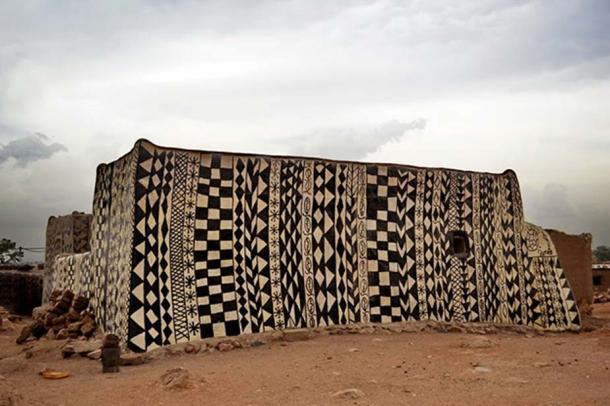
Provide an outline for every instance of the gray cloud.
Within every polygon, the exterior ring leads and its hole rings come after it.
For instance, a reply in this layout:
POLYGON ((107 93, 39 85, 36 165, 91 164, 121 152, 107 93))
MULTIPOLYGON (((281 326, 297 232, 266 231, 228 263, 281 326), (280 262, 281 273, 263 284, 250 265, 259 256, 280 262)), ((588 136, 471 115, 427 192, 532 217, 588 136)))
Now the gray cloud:
POLYGON ((46 216, 90 209, 96 163, 110 161, 126 152, 140 136, 160 144, 202 149, 303 155, 496 171, 515 167, 523 185, 538 185, 524 193, 528 221, 575 232, 593 231, 599 243, 610 243, 610 178, 610 162, 607 158, 610 119, 603 108, 610 95, 610 9, 608 0, 579 0, 552 3, 526 0, 479 0, 461 3, 390 0, 308 1, 274 1, 110 0, 99 2, 0 0, 0 163, 4 163, 0 171, 0 231, 24 245, 43 245, 46 216), (410 123, 395 121, 373 126, 393 117, 426 117, 430 122, 410 123), (31 128, 62 135, 51 141, 22 130, 31 128), (60 154, 62 144, 71 146, 69 152, 60 154), (559 180, 563 186, 542 186, 559 180))
POLYGON ((414 130, 423 130, 426 125, 426 119, 421 118, 408 122, 403 122, 395 120, 388 121, 371 128, 344 128, 322 129, 301 135, 293 139, 290 153, 300 155, 315 157, 332 157, 336 159, 356 160, 363 159, 368 154, 376 151, 382 146, 389 142, 399 140, 406 132, 414 130))
POLYGON ((17 166, 25 166, 32 162, 50 158, 57 152, 62 151, 67 151, 67 149, 63 144, 57 143, 49 143, 49 137, 41 133, 35 133, 35 135, 27 136, 13 140, 0 147, 0 165, 12 158, 15 160, 17 166))
POLYGON ((556 183, 548 183, 541 189, 532 189, 528 188, 526 191, 527 196, 526 205, 527 216, 543 225, 550 223, 555 223, 563 221, 575 215, 575 210, 569 199, 567 186, 556 183))

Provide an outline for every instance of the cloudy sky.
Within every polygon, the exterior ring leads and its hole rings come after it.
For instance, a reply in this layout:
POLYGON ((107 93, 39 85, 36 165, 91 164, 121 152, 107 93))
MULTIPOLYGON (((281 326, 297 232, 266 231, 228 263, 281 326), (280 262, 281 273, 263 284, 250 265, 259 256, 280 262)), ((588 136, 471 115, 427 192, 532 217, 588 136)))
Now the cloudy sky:
POLYGON ((610 244, 610 3, 606 1, 334 1, 293 0, 289 1, 51 1, 5 0, 0 3, 0 235, 27 247, 43 246, 47 216, 79 210, 90 212, 96 164, 118 158, 141 136, 159 144, 200 149, 306 155, 469 169, 497 172, 513 167, 520 179, 527 219, 545 227, 562 229, 573 233, 592 232, 595 245, 610 244))

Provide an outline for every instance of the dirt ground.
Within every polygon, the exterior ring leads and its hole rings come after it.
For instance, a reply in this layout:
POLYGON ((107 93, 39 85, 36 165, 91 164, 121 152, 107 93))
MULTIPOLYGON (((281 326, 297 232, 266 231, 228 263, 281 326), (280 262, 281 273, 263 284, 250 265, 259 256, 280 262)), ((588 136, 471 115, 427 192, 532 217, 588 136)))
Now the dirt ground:
MULTIPOLYGON (((10 394, 17 405, 266 405, 271 404, 308 405, 473 404, 514 405, 598 405, 610 404, 610 304, 596 305, 587 325, 595 327, 586 332, 542 335, 507 333, 480 335, 461 333, 420 332, 416 333, 392 333, 385 331, 369 334, 320 335, 308 340, 292 342, 276 341, 255 347, 223 352, 216 351, 194 354, 181 353, 151 361, 143 365, 122 367, 119 374, 102 374, 100 362, 78 357, 62 359, 59 348, 62 342, 43 340, 35 343, 27 358, 23 346, 14 345, 16 332, 0 332, 0 390, 10 394), (177 367, 185 368, 188 378, 185 385, 170 389, 161 379, 166 371, 177 367), (71 376, 62 380, 45 380, 37 373, 45 367, 69 371, 71 376)), ((0 403, 11 404, 8 397, 0 397, 0 403)))

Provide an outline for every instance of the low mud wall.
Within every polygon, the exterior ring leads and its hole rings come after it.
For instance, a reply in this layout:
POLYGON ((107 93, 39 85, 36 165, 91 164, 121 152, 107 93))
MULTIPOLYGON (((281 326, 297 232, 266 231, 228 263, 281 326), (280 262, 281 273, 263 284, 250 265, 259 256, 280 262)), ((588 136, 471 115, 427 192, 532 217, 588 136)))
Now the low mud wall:
POLYGON ((592 271, 591 234, 572 235, 556 230, 547 230, 554 244, 558 254, 560 263, 571 286, 579 308, 583 311, 592 304, 593 296, 592 271))
POLYGON ((0 270, 0 305, 6 308, 12 313, 23 315, 31 315, 32 309, 41 305, 42 298, 43 272, 40 270, 24 271, 18 270, 0 270))

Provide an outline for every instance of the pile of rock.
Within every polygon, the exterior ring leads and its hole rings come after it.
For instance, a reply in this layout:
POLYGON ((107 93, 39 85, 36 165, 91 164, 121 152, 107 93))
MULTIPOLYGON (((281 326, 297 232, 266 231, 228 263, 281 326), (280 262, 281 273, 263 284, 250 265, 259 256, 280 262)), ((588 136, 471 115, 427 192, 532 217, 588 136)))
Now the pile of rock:
POLYGON ((16 340, 17 344, 21 344, 31 337, 38 339, 45 336, 49 339, 62 339, 83 337, 88 338, 94 335, 97 327, 92 313, 87 310, 89 303, 89 299, 75 294, 69 290, 57 290, 52 293, 48 303, 34 309, 32 315, 33 319, 32 323, 24 327, 20 335, 16 340))
POLYGON ((12 314, 5 308, 2 306, 0 306, 0 332, 9 331, 14 331, 14 323, 21 321, 22 317, 18 315, 12 314))
POLYGON ((604 292, 603 291, 597 292, 594 295, 593 299, 593 303, 605 303, 610 302, 610 289, 609 289, 604 292))

